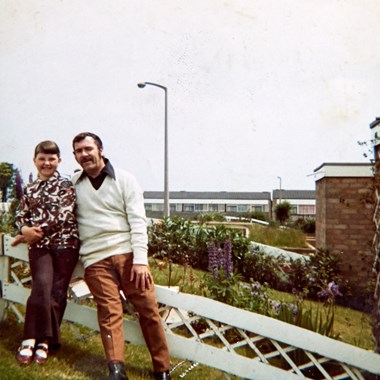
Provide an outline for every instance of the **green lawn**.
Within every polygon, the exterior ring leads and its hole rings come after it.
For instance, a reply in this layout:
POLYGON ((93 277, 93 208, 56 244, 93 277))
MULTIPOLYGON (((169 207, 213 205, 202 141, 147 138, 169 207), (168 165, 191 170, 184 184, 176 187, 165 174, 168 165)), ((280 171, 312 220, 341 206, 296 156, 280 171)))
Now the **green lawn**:
POLYGON ((306 242, 306 236, 301 230, 290 228, 286 229, 282 229, 277 227, 273 227, 263 226, 255 224, 250 224, 252 225, 248 225, 250 233, 250 240, 254 241, 258 243, 269 245, 276 247, 288 247, 307 248, 308 246, 306 242))
MULTIPOLYGON (((8 319, 0 323, 0 380, 40 380, 44 379, 55 380, 104 380, 108 377, 106 361, 104 357, 99 334, 64 321, 62 328, 62 347, 58 352, 50 356, 45 366, 41 367, 34 364, 27 367, 20 367, 15 359, 15 354, 22 336, 22 324, 18 323, 14 315, 10 313, 8 319)), ((126 344, 126 351, 127 371, 130 380, 144 380, 151 379, 151 363, 149 354, 146 348, 131 344, 126 344)), ((186 379, 192 380, 207 379, 214 380, 225 379, 224 375, 219 371, 200 365, 190 368, 192 364, 172 357, 172 366, 176 368, 172 373, 174 378, 179 379, 181 375, 186 374, 186 379)))

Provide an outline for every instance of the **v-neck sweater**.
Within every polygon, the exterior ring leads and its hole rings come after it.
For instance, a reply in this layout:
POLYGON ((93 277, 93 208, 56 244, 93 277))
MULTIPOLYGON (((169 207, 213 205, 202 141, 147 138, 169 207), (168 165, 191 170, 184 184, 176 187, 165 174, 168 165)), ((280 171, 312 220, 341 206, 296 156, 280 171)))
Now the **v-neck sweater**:
POLYGON ((108 174, 99 189, 95 189, 87 176, 81 176, 81 172, 76 173, 71 180, 75 185, 77 200, 77 219, 81 244, 80 249, 80 256, 85 268, 94 263, 115 255, 129 253, 133 254, 133 264, 148 264, 147 247, 148 243, 147 228, 143 196, 143 192, 133 175, 123 170, 115 168, 115 179, 108 174))

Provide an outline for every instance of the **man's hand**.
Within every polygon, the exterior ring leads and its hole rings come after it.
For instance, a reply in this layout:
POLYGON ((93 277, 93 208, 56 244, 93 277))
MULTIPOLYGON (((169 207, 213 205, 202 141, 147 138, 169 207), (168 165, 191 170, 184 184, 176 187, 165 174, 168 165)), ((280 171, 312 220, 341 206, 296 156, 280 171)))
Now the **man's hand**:
POLYGON ((34 227, 23 226, 22 229, 22 235, 23 235, 26 242, 30 245, 32 245, 36 243, 43 238, 44 234, 42 228, 38 226, 34 227))
POLYGON ((150 272, 149 268, 147 265, 137 264, 133 264, 130 277, 130 282, 135 281, 135 287, 137 290, 140 286, 143 292, 145 289, 149 289, 152 283, 152 276, 150 272))
POLYGON ((25 238, 23 235, 19 234, 16 236, 15 237, 11 243, 11 246, 16 246, 21 243, 26 243, 25 238))

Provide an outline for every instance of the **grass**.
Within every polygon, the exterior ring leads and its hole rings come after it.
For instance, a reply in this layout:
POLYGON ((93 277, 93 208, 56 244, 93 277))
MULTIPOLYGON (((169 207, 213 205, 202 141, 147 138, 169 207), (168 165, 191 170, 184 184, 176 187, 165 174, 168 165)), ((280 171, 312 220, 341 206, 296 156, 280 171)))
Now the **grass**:
POLYGON ((306 241, 305 234, 300 230, 290 228, 288 229, 282 229, 277 227, 273 227, 263 226, 255 224, 249 225, 250 235, 250 240, 254 241, 258 243, 269 245, 276 247, 283 247, 281 248, 290 247, 304 248, 308 247, 306 241))
MULTIPOLYGON (((15 353, 22 337, 23 324, 18 323, 13 313, 9 313, 7 320, 0 323, 0 379, 5 380, 40 380, 44 379, 61 380, 104 380, 108 376, 106 360, 104 356, 99 334, 82 327, 64 321, 62 325, 62 348, 56 353, 50 355, 47 363, 43 366, 31 365, 27 367, 20 367, 15 359, 15 353)), ((144 380, 151 379, 151 361, 147 348, 131 344, 126 344, 127 373, 130 380, 144 380)), ((174 378, 179 378, 185 374, 186 378, 190 380, 201 379, 219 380, 225 378, 221 371, 198 365, 191 369, 192 363, 175 358, 171 358, 174 370, 172 373, 174 378)))

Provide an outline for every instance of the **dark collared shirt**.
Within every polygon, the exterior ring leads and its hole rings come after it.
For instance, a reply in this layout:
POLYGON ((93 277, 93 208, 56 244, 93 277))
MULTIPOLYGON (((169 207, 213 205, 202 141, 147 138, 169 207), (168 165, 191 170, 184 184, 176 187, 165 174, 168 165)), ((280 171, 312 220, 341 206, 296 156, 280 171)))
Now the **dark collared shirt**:
POLYGON ((115 179, 115 172, 113 167, 109 160, 106 158, 104 158, 105 165, 101 172, 97 177, 93 178, 87 175, 87 174, 84 170, 79 178, 79 180, 80 180, 84 178, 86 176, 88 177, 93 187, 97 190, 100 188, 103 182, 108 174, 111 178, 115 179))

